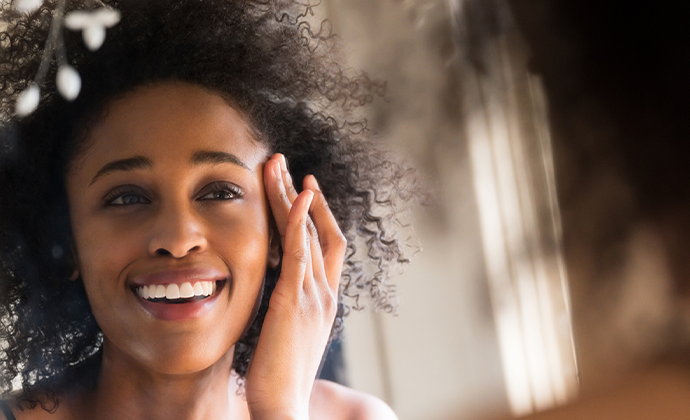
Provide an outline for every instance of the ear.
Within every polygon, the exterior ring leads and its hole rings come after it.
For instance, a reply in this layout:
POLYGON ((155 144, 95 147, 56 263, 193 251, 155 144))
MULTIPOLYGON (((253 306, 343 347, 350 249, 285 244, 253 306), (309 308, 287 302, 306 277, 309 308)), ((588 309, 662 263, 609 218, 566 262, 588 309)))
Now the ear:
POLYGON ((76 248, 73 241, 70 247, 71 254, 70 258, 72 262, 73 265, 74 263, 74 268, 71 275, 69 276, 69 280, 71 281, 75 281, 79 279, 80 277, 80 273, 78 260, 79 260, 76 250, 76 248))
POLYGON ((267 267, 272 269, 277 268, 279 264, 281 259, 280 242, 280 236, 277 231, 275 227, 272 226, 269 231, 269 248, 267 258, 267 267))

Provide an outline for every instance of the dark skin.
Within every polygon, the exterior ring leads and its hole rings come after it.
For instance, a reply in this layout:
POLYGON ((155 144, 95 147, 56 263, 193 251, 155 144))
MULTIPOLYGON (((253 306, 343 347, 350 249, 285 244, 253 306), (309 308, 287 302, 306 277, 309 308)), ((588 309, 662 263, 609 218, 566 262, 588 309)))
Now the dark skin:
POLYGON ((294 189, 282 154, 273 154, 253 136, 243 115, 218 95, 199 87, 181 83, 167 83, 140 88, 111 103, 105 117, 88 134, 88 149, 73 161, 66 180, 79 271, 94 314, 104 333, 103 362, 97 386, 94 391, 81 391, 62 396, 58 410, 53 415, 39 408, 15 412, 18 419, 66 419, 70 418, 127 419, 396 419, 392 411, 378 399, 315 378, 337 309, 337 292, 346 243, 313 175, 306 178, 300 195, 294 189), (256 311, 266 269, 278 266, 282 249, 282 269, 246 381, 246 399, 237 394, 236 380, 231 370, 234 345, 251 322, 256 311), (136 292, 142 287, 176 284, 182 289, 184 283, 216 282, 215 292, 188 311, 178 311, 179 305, 149 303, 136 292))

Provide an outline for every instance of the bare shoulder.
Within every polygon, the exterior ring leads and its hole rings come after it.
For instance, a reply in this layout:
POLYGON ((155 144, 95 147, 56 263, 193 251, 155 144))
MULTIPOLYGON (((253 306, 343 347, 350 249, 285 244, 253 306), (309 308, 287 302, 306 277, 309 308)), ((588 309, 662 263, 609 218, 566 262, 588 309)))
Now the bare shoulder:
POLYGON ((348 388, 330 381, 318 380, 315 383, 314 391, 311 403, 311 410, 313 418, 317 420, 323 419, 344 420, 399 420, 392 409, 385 403, 379 399, 371 395, 348 388))

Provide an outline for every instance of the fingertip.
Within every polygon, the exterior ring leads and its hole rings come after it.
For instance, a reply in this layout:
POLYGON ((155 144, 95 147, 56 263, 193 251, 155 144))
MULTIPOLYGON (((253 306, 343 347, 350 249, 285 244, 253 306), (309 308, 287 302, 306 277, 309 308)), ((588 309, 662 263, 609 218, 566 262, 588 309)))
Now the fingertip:
POLYGON ((273 173, 276 178, 276 180, 281 181, 282 181, 282 172, 281 172, 279 163, 274 163, 273 166, 273 173))
POLYGON ((280 165, 276 158, 277 154, 275 154, 265 163, 264 170, 265 168, 264 175, 267 179, 271 174, 280 180, 280 165))
POLYGON ((288 171, 287 166, 287 162, 284 155, 279 153, 277 155, 280 166, 282 171, 287 173, 288 171))
POLYGON ((304 201, 303 203, 306 210, 304 213, 304 218, 306 219, 307 218, 312 206, 314 195, 313 191, 306 189, 301 194, 299 194, 304 196, 304 201))
POLYGON ((304 177, 304 189, 309 189, 311 190, 320 192, 321 190, 319 185, 314 175, 310 174, 304 177))
POLYGON ((307 205, 307 206, 310 210, 313 200, 314 196, 314 192, 308 189, 306 190, 304 190, 303 193, 305 194, 305 198, 307 205))
POLYGON ((303 190, 311 190, 314 194, 314 199, 310 207, 310 211, 312 211, 316 201, 320 200, 324 200, 323 194, 317 181, 314 175, 310 174, 305 176, 303 184, 303 190))
POLYGON ((295 216, 299 218, 307 218, 312 202, 314 195, 313 191, 305 189, 297 196, 293 203, 293 206, 291 212, 295 211, 296 215, 295 216))

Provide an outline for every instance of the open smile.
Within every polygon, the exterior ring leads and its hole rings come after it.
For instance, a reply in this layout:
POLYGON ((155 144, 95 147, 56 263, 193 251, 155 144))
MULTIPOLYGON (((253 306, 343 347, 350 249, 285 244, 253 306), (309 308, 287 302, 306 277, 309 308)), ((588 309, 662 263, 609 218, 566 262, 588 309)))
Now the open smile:
POLYGON ((191 299, 203 299, 213 295, 217 290, 217 281, 199 281, 195 282, 185 282, 181 284, 172 283, 168 284, 154 284, 136 287, 134 290, 137 295, 142 298, 153 302, 162 301, 166 301, 170 303, 179 303, 191 299))
POLYGON ((132 291, 137 297, 144 309, 156 318, 166 321, 180 321, 200 317, 211 308, 230 279, 223 279, 214 281, 205 281, 147 285, 143 286, 132 287, 132 291))

